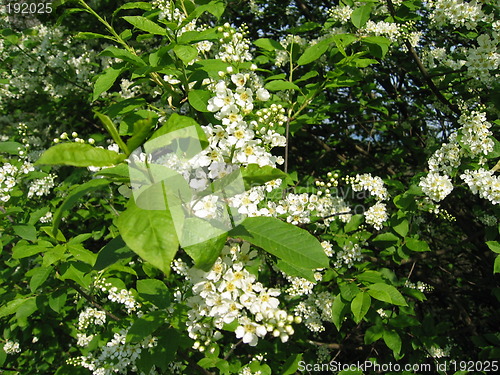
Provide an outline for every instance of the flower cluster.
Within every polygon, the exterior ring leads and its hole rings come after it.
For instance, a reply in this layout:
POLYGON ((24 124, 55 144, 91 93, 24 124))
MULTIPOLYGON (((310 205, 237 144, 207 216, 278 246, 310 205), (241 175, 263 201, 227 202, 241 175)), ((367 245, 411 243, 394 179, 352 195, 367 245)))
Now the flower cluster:
MULTIPOLYGON (((129 329, 124 329, 119 332, 115 333, 113 338, 106 343, 101 352, 96 358, 91 354, 84 356, 77 357, 69 359, 66 363, 76 366, 81 366, 91 371, 93 375, 112 375, 118 373, 126 374, 130 371, 135 372, 137 371, 136 361, 139 359, 143 349, 149 349, 157 345, 157 339, 152 336, 148 336, 139 343, 136 344, 126 343, 126 337, 129 329)), ((158 374, 153 365, 153 369, 149 373, 149 375, 154 375, 158 374)))
POLYGON ((78 328, 81 332, 86 329, 91 325, 99 325, 101 326, 105 324, 106 320, 106 315, 104 311, 95 308, 89 307, 80 313, 78 320, 78 328))
MULTIPOLYGON (((355 262, 358 262, 362 260, 361 247, 358 243, 353 243, 352 241, 348 241, 342 248, 342 250, 337 252, 335 261, 334 265, 336 268, 340 268, 345 264, 349 269, 353 266, 355 262)), ((376 228, 379 229, 381 228, 376 228)))
POLYGON ((453 185, 449 176, 445 175, 441 175, 432 171, 428 175, 421 178, 419 185, 424 193, 425 194, 434 201, 438 202, 444 199, 448 195, 450 194, 453 189, 453 185))
POLYGON ((378 202, 372 206, 364 212, 365 219, 367 223, 371 225, 378 230, 382 229, 383 223, 387 221, 388 217, 386 207, 386 203, 378 202))
POLYGON ((294 310, 295 314, 301 317, 307 328, 312 332, 321 332, 325 331, 324 321, 328 322, 332 322, 332 308, 335 297, 326 291, 319 293, 311 293, 306 300, 298 303, 294 310))
POLYGON ((472 193, 477 194, 482 198, 489 200, 494 205, 500 204, 500 178, 492 173, 494 171, 490 171, 483 169, 485 168, 481 168, 477 170, 467 170, 460 176, 463 181, 468 185, 472 192, 472 193))
POLYGON ((28 198, 32 198, 34 196, 40 197, 49 194, 51 190, 55 185, 54 179, 55 181, 56 176, 52 174, 48 175, 48 176, 32 181, 29 187, 28 198))
POLYGON ((486 21, 490 18, 482 11, 482 5, 476 1, 468 2, 461 0, 426 0, 427 4, 432 10, 431 18, 434 25, 437 26, 449 25, 458 26, 464 26, 468 29, 475 29, 478 23, 482 21, 486 21))
POLYGON ((250 61, 252 57, 249 51, 250 47, 250 42, 245 38, 246 32, 245 26, 242 26, 241 30, 236 30, 227 23, 218 28, 218 32, 223 33, 223 37, 219 40, 220 44, 219 50, 214 57, 228 63, 234 62, 236 63, 250 61))
POLYGON ((49 27, 42 24, 33 27, 33 34, 23 34, 17 44, 15 53, 10 53, 11 46, 0 49, 0 60, 9 62, 10 68, 2 70, 0 77, 4 83, 0 84, 0 92, 3 97, 18 99, 29 93, 46 94, 53 98, 61 98, 78 90, 84 90, 96 70, 93 62, 97 57, 97 53, 83 43, 75 43, 72 39, 65 36, 65 30, 61 27, 49 27), (31 47, 21 53, 16 52, 18 48, 23 48, 26 44, 31 47), (10 56, 16 56, 13 60, 10 56), (27 59, 26 55, 32 57, 27 59))
POLYGON ((280 302, 278 298, 281 293, 279 289, 264 287, 260 282, 256 281, 256 276, 245 268, 256 261, 257 252, 251 250, 248 243, 225 246, 220 256, 209 272, 205 272, 199 269, 193 268, 188 271, 189 279, 192 285, 193 296, 187 298, 186 303, 191 309, 188 313, 188 332, 190 337, 195 340, 194 348, 203 351, 210 345, 212 341, 222 337, 221 329, 227 324, 237 322, 235 333, 236 337, 242 339, 244 343, 254 346, 269 333, 274 337, 278 337, 285 343, 294 332, 292 325, 301 321, 279 308, 280 302))
POLYGON ((486 114, 483 112, 473 111, 470 113, 465 113, 461 115, 458 121, 462 126, 459 130, 462 136, 461 142, 467 149, 471 156, 477 156, 486 155, 492 151, 494 146, 494 143, 491 137, 493 133, 488 129, 492 126, 486 119, 486 114))
POLYGON ((350 21, 350 18, 352 13, 354 9, 347 5, 339 5, 337 6, 332 8, 328 10, 328 14, 330 18, 331 18, 335 21, 339 21, 342 23, 346 23, 350 21))
POLYGON ((11 197, 11 192, 14 187, 19 183, 19 179, 23 176, 34 170, 33 164, 25 161, 20 167, 18 167, 10 163, 4 163, 0 168, 0 201, 5 202, 9 201, 11 197))
POLYGON ((413 283, 408 280, 406 280, 404 287, 405 285, 405 287, 418 290, 423 293, 426 292, 431 292, 434 288, 430 285, 426 283, 419 281, 416 282, 418 283, 413 283))
POLYGON ((388 199, 388 193, 381 178, 377 176, 373 177, 370 173, 367 173, 359 175, 359 174, 354 177, 350 177, 347 181, 351 184, 353 190, 357 192, 359 191, 366 190, 373 196, 377 198, 377 200, 382 201, 388 199))
POLYGON ((7 354, 16 354, 21 352, 20 346, 18 342, 16 341, 7 340, 3 347, 4 352, 7 354))

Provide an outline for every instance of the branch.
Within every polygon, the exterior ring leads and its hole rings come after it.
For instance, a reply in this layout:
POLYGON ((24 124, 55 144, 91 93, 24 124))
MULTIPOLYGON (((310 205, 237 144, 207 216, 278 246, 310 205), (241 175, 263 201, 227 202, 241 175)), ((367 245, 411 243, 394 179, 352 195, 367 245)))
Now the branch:
MULTIPOLYGON (((431 77, 427 70, 423 64, 415 50, 409 41, 405 38, 404 43, 410 55, 416 64, 418 68, 432 92, 435 94, 438 100, 452 110, 453 113, 460 115, 460 112, 457 106, 453 104, 447 99, 443 95, 433 82, 431 77)), ((395 9, 392 0, 387 0, 388 9, 392 17, 395 18, 395 9)))
POLYGON ((116 321, 120 321, 121 319, 112 313, 108 311, 101 305, 94 300, 90 295, 85 292, 75 283, 71 286, 89 302, 94 306, 103 311, 108 316, 112 319, 116 321))

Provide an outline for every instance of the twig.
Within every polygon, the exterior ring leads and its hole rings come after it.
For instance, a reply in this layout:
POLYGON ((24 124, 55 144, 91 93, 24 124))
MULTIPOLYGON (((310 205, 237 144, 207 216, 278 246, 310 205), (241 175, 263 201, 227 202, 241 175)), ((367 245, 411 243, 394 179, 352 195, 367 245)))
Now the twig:
MULTIPOLYGON (((440 91, 433 82, 431 77, 427 70, 423 64, 415 50, 409 41, 405 38, 404 43, 422 75, 432 92, 436 95, 437 99, 448 107, 456 114, 460 115, 460 112, 457 106, 453 104, 447 99, 444 97, 440 91)), ((387 0, 388 9, 390 13, 393 18, 395 17, 395 9, 392 0, 387 0)))
POLYGON ((88 301, 93 305, 104 312, 108 316, 112 319, 116 321, 120 321, 121 319, 112 313, 108 311, 101 305, 94 300, 90 295, 85 292, 75 283, 73 283, 72 287, 88 301))

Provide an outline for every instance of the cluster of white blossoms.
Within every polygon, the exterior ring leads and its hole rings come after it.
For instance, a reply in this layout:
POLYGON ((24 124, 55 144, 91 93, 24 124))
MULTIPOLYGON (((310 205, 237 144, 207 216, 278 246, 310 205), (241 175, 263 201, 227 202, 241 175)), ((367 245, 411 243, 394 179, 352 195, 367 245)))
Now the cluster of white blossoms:
MULTIPOLYGON (((312 293, 315 286, 321 281, 323 276, 319 269, 314 272, 314 277, 315 281, 313 282, 301 277, 290 276, 283 272, 282 273, 287 280, 290 284, 285 290, 288 299, 296 297, 308 295, 312 293)), ((321 244, 325 253, 328 257, 332 257, 334 253, 333 252, 332 244, 328 241, 322 241, 321 244)))
POLYGON ((11 197, 11 192, 14 187, 18 184, 21 177, 35 170, 32 164, 24 160, 24 163, 19 167, 16 166, 10 163, 4 163, 0 168, 0 202, 8 202, 11 197))
POLYGON ((457 26, 464 26, 468 29, 475 29, 480 21, 487 22, 491 19, 491 15, 487 15, 483 12, 481 3, 475 0, 470 2, 459 0, 426 0, 427 6, 432 10, 431 17, 432 22, 436 26, 450 25, 457 26))
POLYGON ((17 341, 7 340, 3 347, 4 352, 7 354, 16 354, 21 352, 20 346, 18 342, 17 341))
POLYGON ((462 114, 458 121, 462 126, 459 130, 462 135, 461 142, 467 149, 472 156, 485 156, 493 150, 494 142, 491 137, 493 133, 488 129, 492 126, 486 119, 486 114, 483 112, 473 111, 471 112, 462 114))
MULTIPOLYGON (((452 181, 449 175, 460 166, 462 158, 466 156, 474 158, 481 158, 489 154, 494 149, 494 143, 491 130, 491 124, 487 121, 485 112, 474 111, 463 113, 457 122, 462 126, 450 135, 448 142, 442 144, 440 148, 429 158, 428 165, 430 173, 426 176, 422 177, 419 184, 422 188, 423 192, 434 201, 438 202, 445 198, 453 189, 452 181)), ((477 171, 466 171, 461 177, 470 187, 472 192, 493 202, 498 201, 495 197, 497 179, 492 172, 481 169, 477 171)))
MULTIPOLYGON (((84 356, 75 357, 68 360, 67 363, 76 366, 80 366, 86 368, 91 371, 93 375, 110 375, 118 373, 125 374, 138 371, 136 364, 143 350, 149 350, 157 345, 157 338, 148 334, 140 343, 126 343, 126 337, 131 326, 114 333, 114 335, 104 346, 100 346, 100 352, 96 354, 92 352, 84 356)), ((77 338, 77 345, 86 348, 90 343, 98 334, 98 332, 103 330, 107 320, 107 316, 105 312, 93 307, 88 307, 79 314, 76 338, 77 338)), ((127 314, 139 317, 142 315, 142 311, 137 310, 142 306, 135 299, 129 290, 115 288, 103 278, 97 278, 94 282, 94 286, 96 290, 108 294, 107 298, 111 301, 124 305, 127 314)), ((154 366, 149 375, 156 375, 157 372, 154 366)))
POLYGON ((366 222, 378 230, 382 228, 384 222, 387 221, 388 217, 386 206, 382 201, 386 200, 389 196, 386 188, 385 188, 383 180, 377 176, 373 177, 370 173, 359 174, 354 177, 349 177, 345 178, 346 183, 350 184, 354 192, 359 192, 364 190, 369 192, 370 195, 376 198, 377 202, 371 207, 364 211, 364 214, 366 222))
POLYGON ((367 190, 370 194, 380 201, 386 200, 388 197, 388 193, 381 178, 377 176, 373 177, 369 172, 364 174, 359 174, 354 177, 349 177, 345 180, 352 186, 353 191, 358 192, 363 190, 367 190))
POLYGON ((483 168, 476 170, 467 170, 460 176, 463 181, 467 184, 472 192, 473 193, 478 195, 482 198, 489 200, 494 205, 500 204, 500 180, 499 176, 494 175, 493 171, 486 170, 483 168))
POLYGON ((385 36, 393 41, 397 41, 402 35, 401 30, 401 26, 398 24, 393 22, 379 21, 376 22, 371 20, 368 20, 365 25, 361 30, 364 34, 380 36, 385 36))
POLYGON ((18 99, 29 93, 44 93, 54 98, 61 98, 71 94, 78 90, 84 90, 97 69, 93 63, 97 57, 97 53, 83 43, 75 43, 72 39, 65 36, 65 30, 61 26, 51 27, 41 24, 33 27, 33 33, 21 36, 16 46, 6 46, 0 50, 0 60, 10 62, 10 69, 4 69, 0 74, 2 81, 0 85, 0 93, 1 97, 18 99), (18 53, 19 48, 24 48, 26 53, 18 53), (31 46, 27 49, 25 45, 31 46))
POLYGON ((465 65, 468 69, 469 76, 479 76, 483 81, 488 82, 495 77, 491 77, 490 72, 496 70, 500 65, 500 50, 499 46, 500 42, 500 35, 496 34, 492 39, 489 34, 482 34, 477 37, 477 46, 466 49, 466 58, 465 65))
POLYGON ((124 305, 129 315, 135 312, 140 315, 142 313, 139 311, 141 304, 137 302, 133 294, 129 290, 125 289, 119 289, 111 284, 107 282, 105 278, 97 278, 94 282, 94 286, 101 291, 108 294, 107 298, 111 301, 124 305))
POLYGON ((53 215, 52 212, 49 211, 43 216, 39 219, 41 223, 48 223, 52 222, 53 215))
MULTIPOLYGON (((159 19, 175 23, 178 27, 183 23, 187 16, 176 7, 173 1, 169 0, 154 0, 152 3, 153 7, 160 10, 159 19)), ((188 31, 192 31, 196 30, 196 19, 189 22, 177 31, 179 36, 188 31)))
POLYGON ((352 8, 348 5, 338 5, 334 7, 329 9, 328 12, 329 17, 336 21, 340 21, 342 23, 348 23, 350 20, 351 15, 354 10, 353 8, 352 8))
POLYGON ((322 322, 331 322, 333 317, 332 312, 332 308, 335 297, 326 291, 319 293, 311 293, 305 301, 300 301, 294 309, 294 313, 301 317, 307 328, 312 332, 322 332, 326 330, 322 322))
POLYGON ((106 315, 104 311, 95 308, 89 307, 83 311, 79 314, 78 323, 78 330, 82 331, 86 329, 91 325, 99 325, 101 326, 105 324, 106 320, 106 315))
POLYGON ((28 198, 31 198, 35 196, 39 197, 44 196, 50 194, 51 190, 55 185, 54 179, 57 177, 53 174, 48 175, 48 176, 38 179, 32 181, 29 187, 28 198))
MULTIPOLYGON (((337 269, 345 265, 349 268, 353 266, 355 262, 358 262, 362 260, 361 246, 357 243, 353 243, 352 241, 349 241, 342 246, 342 250, 336 253, 336 259, 334 265, 337 269)), ((376 228, 379 229, 381 228, 376 228)))
POLYGON ((404 287, 405 285, 405 287, 418 290, 423 293, 426 292, 430 292, 435 288, 430 285, 421 281, 417 281, 416 283, 411 282, 408 280, 406 280, 404 287))
POLYGON ((288 34, 286 37, 281 39, 279 43, 283 46, 284 50, 276 50, 275 65, 279 67, 285 65, 289 60, 289 46, 293 44, 301 47, 305 47, 308 43, 307 39, 304 38, 297 35, 288 34))
POLYGON ((246 32, 246 27, 243 25, 239 31, 231 27, 229 22, 218 28, 218 32, 222 32, 224 37, 219 40, 220 44, 219 49, 214 57, 228 63, 238 63, 252 60, 252 56, 249 51, 250 49, 250 44, 249 40, 245 38, 246 32))
POLYGON ((438 202, 444 199, 448 195, 450 194, 453 189, 453 185, 449 176, 440 174, 435 172, 431 172, 420 179, 419 185, 424 193, 425 194, 434 201, 438 202))
MULTIPOLYGON (((292 323, 300 323, 300 319, 288 313, 279 307, 280 303, 278 298, 281 293, 279 289, 265 287, 257 280, 256 275, 249 272, 246 268, 254 263, 257 252, 251 250, 248 243, 227 245, 208 273, 196 268, 189 269, 187 273, 193 295, 187 298, 185 304, 190 307, 187 324, 189 336, 195 341, 194 348, 203 351, 214 341, 222 337, 221 331, 225 325, 236 322, 235 336, 248 345, 254 346, 268 334, 279 338, 285 343, 294 332, 292 323)), ((182 269, 186 267, 179 267, 180 260, 178 260, 176 269, 182 269)))
MULTIPOLYGON (((157 345, 157 339, 150 335, 145 338, 139 343, 134 344, 126 343, 128 329, 123 329, 119 332, 115 333, 113 338, 107 342, 105 346, 102 346, 100 354, 95 357, 91 354, 84 356, 77 357, 67 360, 67 363, 76 366, 80 366, 85 368, 92 372, 92 375, 113 375, 119 373, 123 374, 134 373, 138 373, 138 369, 136 363, 144 349, 147 350, 157 345)), ((154 365, 148 375, 158 375, 154 365)))

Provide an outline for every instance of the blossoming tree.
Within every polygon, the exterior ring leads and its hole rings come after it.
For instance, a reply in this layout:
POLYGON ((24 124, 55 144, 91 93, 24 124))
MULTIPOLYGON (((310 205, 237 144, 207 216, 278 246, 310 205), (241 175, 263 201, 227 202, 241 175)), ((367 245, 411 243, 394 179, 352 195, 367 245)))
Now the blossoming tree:
POLYGON ((40 2, 36 7, 8 1, 3 9, 0 34, 0 262, 0 372, 8 374, 222 374, 371 373, 355 363, 398 363, 408 374, 420 372, 414 365, 432 365, 437 373, 485 373, 498 370, 500 353, 498 310, 500 290, 495 273, 500 272, 499 241, 500 164, 498 80, 499 69, 500 9, 496 1, 431 0, 303 1, 156 0, 149 2, 68 1, 40 2))

